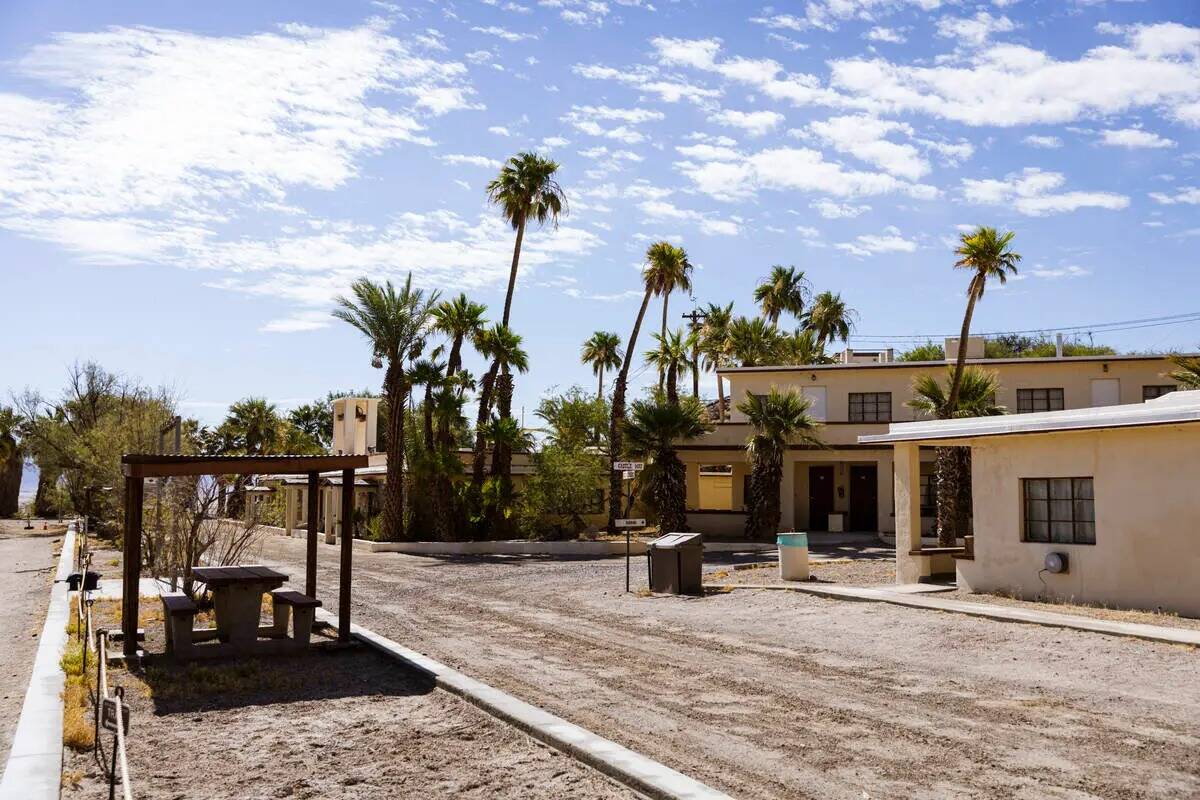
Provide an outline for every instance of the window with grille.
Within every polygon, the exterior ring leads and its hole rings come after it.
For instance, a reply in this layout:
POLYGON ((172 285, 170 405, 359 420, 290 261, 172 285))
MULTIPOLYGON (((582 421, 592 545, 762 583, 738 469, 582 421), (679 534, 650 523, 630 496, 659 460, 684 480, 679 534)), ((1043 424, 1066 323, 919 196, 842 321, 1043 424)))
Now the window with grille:
POLYGON ((936 517, 937 507, 937 479, 935 473, 924 473, 920 475, 920 512, 922 517, 936 517))
POLYGON ((1095 528, 1093 482, 1091 477, 1075 478, 1028 478, 1022 480, 1024 504, 1024 541, 1031 542, 1073 544, 1095 544, 1095 528))
POLYGON ((1142 387, 1143 401, 1152 400, 1175 391, 1178 387, 1174 385, 1145 385, 1142 387))
POLYGON ((1064 394, 1062 388, 1035 388, 1031 389, 1017 389, 1017 413, 1023 413, 1064 410, 1064 394))
POLYGON ((849 422, 891 422, 892 396, 890 392, 876 392, 874 393, 849 393, 849 422))

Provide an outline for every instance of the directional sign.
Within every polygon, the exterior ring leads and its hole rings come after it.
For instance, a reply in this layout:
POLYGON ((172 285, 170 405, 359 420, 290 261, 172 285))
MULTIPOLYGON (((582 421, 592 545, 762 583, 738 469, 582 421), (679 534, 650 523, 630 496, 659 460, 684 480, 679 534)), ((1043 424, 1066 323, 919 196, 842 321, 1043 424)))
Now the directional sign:
MULTIPOLYGON (((109 698, 107 699, 102 699, 101 714, 101 726, 105 729, 115 733, 117 728, 117 707, 114 699, 109 698)), ((128 733, 130 718, 130 712, 127 706, 121 705, 121 720, 123 723, 124 732, 128 733)))
POLYGON ((618 461, 613 463, 613 469, 619 471, 640 471, 644 469, 644 462, 624 461, 618 461))
POLYGON ((619 519, 615 520, 615 526, 618 528, 638 528, 646 526, 646 518, 631 518, 629 519, 619 519))
POLYGON ((631 470, 626 470, 622 472, 622 480, 633 480, 635 476, 635 472, 631 470))

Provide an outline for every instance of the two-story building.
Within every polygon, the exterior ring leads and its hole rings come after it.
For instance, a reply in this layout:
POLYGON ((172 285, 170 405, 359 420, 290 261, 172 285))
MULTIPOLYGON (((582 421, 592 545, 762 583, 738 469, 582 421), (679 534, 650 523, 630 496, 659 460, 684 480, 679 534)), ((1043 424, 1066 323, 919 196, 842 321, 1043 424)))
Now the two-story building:
MULTIPOLYGON (((677 448, 687 467, 689 527, 715 538, 740 539, 744 530, 749 467, 744 444, 752 431, 735 405, 749 394, 764 394, 773 387, 797 389, 811 401, 810 414, 822 423, 819 432, 824 447, 793 445, 784 464, 781 492, 782 530, 878 532, 885 535, 895 533, 892 447, 886 444, 859 444, 859 437, 886 433, 890 423, 921 419, 909 405, 914 377, 928 373, 942 381, 957 352, 957 340, 946 341, 947 361, 906 362, 893 360, 891 351, 844 351, 835 364, 731 368, 718 371, 729 398, 728 420, 718 423, 714 432, 677 448)), ((973 337, 968 341, 968 363, 996 373, 1000 386, 995 400, 1011 414, 1139 403, 1174 390, 1176 384, 1164 376, 1172 367, 1164 355, 1129 355, 984 359, 984 339, 973 337)), ((921 512, 923 533, 931 535, 934 521, 933 449, 921 449, 921 512)))

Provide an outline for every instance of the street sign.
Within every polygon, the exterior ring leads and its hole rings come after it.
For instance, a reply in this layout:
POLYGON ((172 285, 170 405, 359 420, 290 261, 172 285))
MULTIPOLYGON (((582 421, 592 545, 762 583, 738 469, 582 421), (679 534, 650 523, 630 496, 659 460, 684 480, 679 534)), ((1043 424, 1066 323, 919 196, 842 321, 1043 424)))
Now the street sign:
POLYGON ((619 471, 640 471, 644 469, 644 462, 622 461, 613 462, 613 469, 619 471))
POLYGON ((622 480, 633 480, 635 476, 635 472, 631 470, 626 470, 622 472, 622 480))
POLYGON ((646 518, 630 518, 628 519, 619 519, 615 520, 615 526, 618 528, 638 528, 646 526, 646 518))
MULTIPOLYGON (((111 698, 102 699, 101 714, 101 725, 104 729, 115 733, 117 729, 117 710, 116 701, 111 698)), ((123 724, 124 732, 128 733, 130 718, 130 712, 128 706, 122 705, 121 710, 121 715, 123 724)))

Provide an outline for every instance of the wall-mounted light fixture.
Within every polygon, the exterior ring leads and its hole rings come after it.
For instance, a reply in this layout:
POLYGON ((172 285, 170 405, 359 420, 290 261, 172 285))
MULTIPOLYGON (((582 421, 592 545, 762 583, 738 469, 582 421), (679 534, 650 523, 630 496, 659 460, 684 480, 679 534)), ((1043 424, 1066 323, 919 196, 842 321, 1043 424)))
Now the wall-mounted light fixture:
POLYGON ((1109 372, 1109 365, 1106 361, 1102 366, 1102 370, 1105 374, 1109 372))

